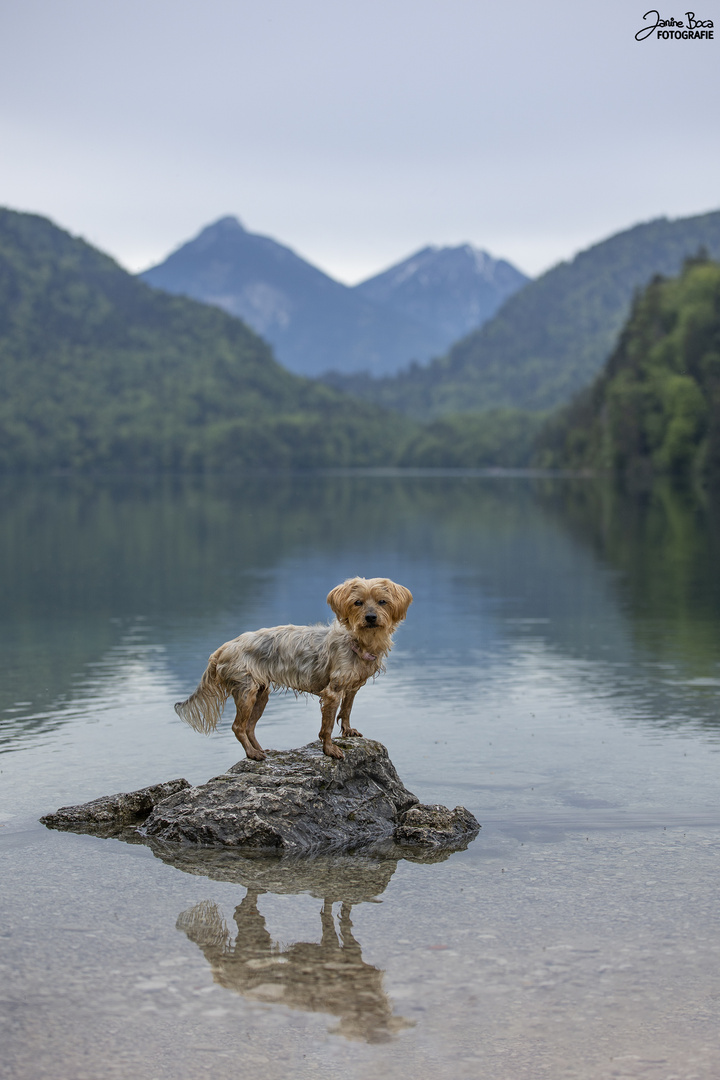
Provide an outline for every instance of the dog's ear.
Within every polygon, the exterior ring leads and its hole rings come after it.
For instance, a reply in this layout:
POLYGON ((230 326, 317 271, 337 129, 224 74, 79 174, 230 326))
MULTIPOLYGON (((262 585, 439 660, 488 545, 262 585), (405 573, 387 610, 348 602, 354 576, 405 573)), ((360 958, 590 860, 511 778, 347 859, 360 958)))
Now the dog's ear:
POLYGON ((336 616, 341 621, 345 621, 347 617, 347 610, 353 586, 357 582, 357 578, 347 580, 343 583, 335 587, 327 596, 327 602, 336 616))
POLYGON ((394 621, 398 623, 404 620, 408 609, 413 600, 411 592, 406 588, 386 578, 383 583, 390 594, 391 602, 393 611, 394 621))

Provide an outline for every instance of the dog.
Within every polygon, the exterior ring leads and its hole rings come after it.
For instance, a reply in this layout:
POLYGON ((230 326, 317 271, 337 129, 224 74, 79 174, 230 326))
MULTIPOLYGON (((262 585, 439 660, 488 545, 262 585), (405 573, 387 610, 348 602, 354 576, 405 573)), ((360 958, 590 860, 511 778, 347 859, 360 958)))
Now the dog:
POLYGON ((175 704, 175 712, 195 730, 208 734, 217 728, 226 700, 232 695, 237 710, 232 729, 250 759, 262 761, 267 755, 255 737, 255 726, 264 712, 271 690, 282 689, 319 696, 322 714, 320 737, 325 755, 338 759, 345 757, 341 749, 331 741, 332 732, 337 716, 343 737, 362 737, 349 723, 355 694, 369 679, 385 669, 383 662, 392 647, 392 634, 405 618, 413 597, 408 589, 385 578, 366 579, 358 577, 347 580, 332 590, 326 599, 337 619, 331 623, 306 626, 285 625, 248 632, 222 645, 210 656, 208 666, 195 692, 185 701, 175 704))

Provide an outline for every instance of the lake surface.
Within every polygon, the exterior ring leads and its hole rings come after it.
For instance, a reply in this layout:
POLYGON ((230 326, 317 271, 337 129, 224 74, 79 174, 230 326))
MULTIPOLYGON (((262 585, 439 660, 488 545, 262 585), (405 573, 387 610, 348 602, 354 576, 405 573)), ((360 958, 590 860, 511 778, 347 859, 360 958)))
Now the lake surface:
MULTIPOLYGON (((157 481, 50 480, 2 484, 0 633, 5 661, 0 688, 0 1075, 19 1080, 194 1080, 198 1077, 311 1080, 597 1078, 708 1079, 720 1076, 720 804, 720 542, 714 505, 662 488, 641 497, 622 496, 598 482, 446 473, 157 481), (354 574, 390 577, 411 588, 415 598, 383 677, 359 692, 352 719, 365 735, 385 743, 403 781, 423 802, 466 805, 484 826, 468 849, 436 863, 343 857, 294 862, 166 855, 139 844, 50 831, 37 818, 59 807, 181 776, 196 784, 223 771, 243 755, 226 722, 208 739, 180 724, 171 705, 194 688, 213 648, 242 631, 280 623, 326 621, 329 588, 354 574)), ((278 749, 303 745, 318 735, 318 703, 275 694, 257 730, 263 745, 278 749)))

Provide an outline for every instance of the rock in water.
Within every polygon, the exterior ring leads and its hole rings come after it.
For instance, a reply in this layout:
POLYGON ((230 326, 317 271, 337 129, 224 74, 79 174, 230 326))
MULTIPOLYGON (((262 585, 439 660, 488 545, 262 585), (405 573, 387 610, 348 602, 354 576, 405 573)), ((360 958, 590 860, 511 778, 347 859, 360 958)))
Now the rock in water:
POLYGON ((182 841, 197 844, 218 844, 288 854, 322 849, 326 851, 359 847, 392 836, 399 817, 419 800, 404 787, 383 745, 369 739, 336 739, 346 756, 341 762, 324 755, 319 741, 291 751, 268 751, 266 761, 259 762, 246 759, 201 786, 182 791, 154 808, 146 823, 146 835, 169 841, 182 841))
POLYGON ((466 846, 481 826, 464 807, 424 806, 403 786, 383 744, 363 738, 336 739, 346 755, 342 761, 325 756, 319 740, 297 750, 268 751, 266 761, 243 760, 201 786, 191 787, 186 780, 178 780, 122 795, 109 796, 81 806, 67 807, 41 819, 49 827, 109 836, 114 835, 135 843, 198 845, 264 854, 301 855, 366 849, 379 843, 400 858, 398 847, 448 852, 466 846))
POLYGON ((394 831, 394 839, 397 844, 424 848, 448 849, 459 846, 471 836, 475 836, 480 827, 476 819, 466 808, 459 806, 452 811, 441 805, 426 805, 418 804, 407 811, 394 831))
POLYGON ((177 779, 131 792, 102 797, 85 804, 63 807, 39 820, 50 828, 69 831, 86 831, 109 836, 142 823, 157 803, 191 786, 186 779, 177 779))

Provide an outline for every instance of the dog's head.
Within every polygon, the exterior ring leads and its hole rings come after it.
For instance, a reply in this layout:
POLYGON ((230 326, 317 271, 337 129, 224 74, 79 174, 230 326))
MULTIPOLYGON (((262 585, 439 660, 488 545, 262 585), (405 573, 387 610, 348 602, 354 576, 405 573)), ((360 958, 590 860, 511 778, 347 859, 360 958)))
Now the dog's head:
POLYGON ((368 579, 357 577, 346 581, 332 590, 327 597, 327 601, 338 620, 356 634, 376 630, 382 630, 391 633, 406 616, 409 606, 412 601, 412 595, 408 589, 385 578, 368 579))

